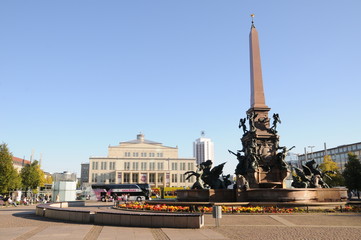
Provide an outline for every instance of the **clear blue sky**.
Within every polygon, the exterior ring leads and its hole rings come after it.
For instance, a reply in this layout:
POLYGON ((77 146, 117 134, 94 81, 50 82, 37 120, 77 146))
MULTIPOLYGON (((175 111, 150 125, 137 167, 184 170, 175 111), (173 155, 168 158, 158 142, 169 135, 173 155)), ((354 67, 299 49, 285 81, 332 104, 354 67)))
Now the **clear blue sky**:
POLYGON ((15 156, 29 158, 34 149, 36 159, 43 155, 43 170, 51 172, 70 171, 80 173, 80 163, 88 162, 89 156, 107 156, 107 145, 116 145, 120 142, 134 139, 142 131, 147 139, 160 142, 168 146, 179 146, 179 157, 192 157, 192 142, 204 131, 215 143, 216 164, 226 161, 226 173, 233 173, 237 161, 226 151, 241 149, 238 121, 250 106, 249 61, 248 38, 251 23, 250 14, 255 13, 255 24, 259 32, 266 102, 272 113, 279 113, 283 123, 278 127, 282 146, 297 146, 292 152, 303 153, 304 147, 314 145, 314 150, 322 150, 324 141, 330 147, 361 141, 360 107, 361 71, 361 1, 318 0, 292 1, 287 0, 231 1, 190 0, 178 1, 139 0, 135 1, 39 1, 0 1, 0 85, 1 95, 0 141, 6 143, 15 156))

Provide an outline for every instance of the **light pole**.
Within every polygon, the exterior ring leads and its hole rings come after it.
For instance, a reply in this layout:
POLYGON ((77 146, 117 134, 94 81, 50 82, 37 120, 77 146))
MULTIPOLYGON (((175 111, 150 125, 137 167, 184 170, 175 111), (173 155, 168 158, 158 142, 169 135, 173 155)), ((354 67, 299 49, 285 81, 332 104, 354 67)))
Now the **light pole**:
POLYGON ((311 160, 313 160, 313 148, 316 146, 309 146, 307 147, 311 149, 311 160))

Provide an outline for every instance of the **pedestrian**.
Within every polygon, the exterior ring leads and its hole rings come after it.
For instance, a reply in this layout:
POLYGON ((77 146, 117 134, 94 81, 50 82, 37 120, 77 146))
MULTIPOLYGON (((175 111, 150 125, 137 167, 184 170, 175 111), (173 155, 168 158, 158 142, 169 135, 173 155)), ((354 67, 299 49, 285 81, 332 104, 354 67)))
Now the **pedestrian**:
POLYGON ((27 198, 25 196, 23 199, 23 204, 25 205, 29 205, 27 201, 27 198))
POLYGON ((8 199, 9 206, 10 205, 15 205, 13 206, 17 207, 16 201, 15 203, 11 198, 10 196, 8 199))

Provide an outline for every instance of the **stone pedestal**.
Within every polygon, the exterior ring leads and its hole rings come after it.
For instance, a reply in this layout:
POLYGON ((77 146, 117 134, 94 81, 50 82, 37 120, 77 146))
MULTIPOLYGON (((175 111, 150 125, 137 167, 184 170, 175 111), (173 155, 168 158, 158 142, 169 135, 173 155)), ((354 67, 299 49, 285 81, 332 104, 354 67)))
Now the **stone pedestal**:
POLYGON ((279 189, 270 189, 258 188, 256 189, 250 189, 246 191, 242 191, 238 190, 237 195, 237 202, 268 202, 291 203, 297 203, 304 204, 311 203, 334 202, 347 202, 347 188, 301 188, 279 189))

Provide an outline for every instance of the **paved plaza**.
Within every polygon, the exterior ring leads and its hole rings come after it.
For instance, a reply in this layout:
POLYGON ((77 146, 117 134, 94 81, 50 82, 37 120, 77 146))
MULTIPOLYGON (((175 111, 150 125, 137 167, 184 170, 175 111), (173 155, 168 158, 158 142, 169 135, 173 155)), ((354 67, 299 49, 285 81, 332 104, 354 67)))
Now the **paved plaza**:
MULTIPOLYGON (((81 224, 59 221, 38 216, 35 215, 35 206, 20 206, 18 207, 6 207, 0 208, 0 239, 8 240, 35 239, 45 239, 50 240, 65 239, 69 240, 74 239, 84 239, 88 240, 97 239, 135 239, 146 240, 150 239, 173 240, 221 239, 337 239, 361 239, 361 214, 344 213, 326 214, 316 214, 312 213, 304 214, 280 214, 270 215, 266 214, 238 215, 224 215, 220 222, 221 227, 215 227, 215 221, 210 214, 205 214, 205 226, 201 229, 146 228, 137 228, 93 225, 89 224, 81 224)), ((93 204, 90 208, 102 209, 106 209, 108 206, 97 206, 93 204)))

